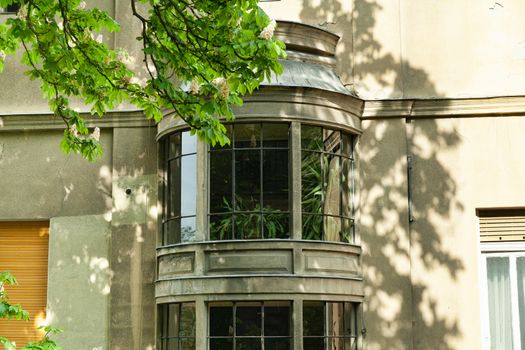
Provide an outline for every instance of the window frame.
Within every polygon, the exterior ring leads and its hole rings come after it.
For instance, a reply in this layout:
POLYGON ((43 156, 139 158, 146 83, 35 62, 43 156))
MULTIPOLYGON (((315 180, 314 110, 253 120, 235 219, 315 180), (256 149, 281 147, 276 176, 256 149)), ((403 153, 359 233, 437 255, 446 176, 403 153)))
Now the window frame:
POLYGON ((490 333, 489 300, 488 295, 487 262, 487 258, 492 257, 509 257, 509 271, 512 311, 516 311, 511 313, 512 323, 512 327, 513 347, 520 350, 521 344, 518 297, 517 277, 516 266, 516 258, 521 257, 525 257, 525 242, 484 242, 480 244, 479 264, 480 268, 479 273, 479 283, 481 310, 481 320, 482 346, 484 350, 491 350, 490 333))
MULTIPOLYGON (((266 149, 271 150, 287 150, 288 164, 288 190, 288 211, 282 211, 277 210, 266 212, 263 203, 256 214, 254 210, 248 211, 234 211, 222 213, 227 217, 231 216, 232 226, 236 226, 233 214, 258 215, 261 219, 247 219, 262 226, 255 237, 241 237, 233 234, 234 228, 230 228, 227 237, 215 237, 220 239, 212 239, 211 218, 213 214, 220 220, 219 211, 210 213, 211 201, 211 162, 210 158, 213 151, 210 145, 201 145, 197 147, 195 156, 197 160, 197 173, 202 172, 202 175, 197 174, 197 190, 196 201, 197 205, 195 219, 195 235, 194 240, 199 242, 210 241, 217 242, 256 240, 309 240, 352 245, 359 244, 356 223, 356 160, 355 147, 357 140, 357 135, 350 130, 329 124, 323 125, 310 121, 297 121, 270 119, 266 120, 258 120, 243 120, 225 125, 233 131, 234 125, 247 124, 259 125, 261 134, 265 124, 282 124, 288 126, 287 146, 266 147, 262 138, 259 145, 256 149, 261 157, 259 161, 263 164, 263 153, 266 149), (317 127, 323 130, 339 132, 339 150, 336 155, 339 159, 339 174, 343 168, 348 174, 348 182, 344 182, 341 174, 339 181, 339 207, 344 209, 340 209, 338 215, 320 213, 316 214, 303 211, 302 182, 302 176, 303 148, 301 130, 303 126, 317 127), (326 226, 325 217, 336 218, 340 228, 338 235, 332 234, 327 237, 323 235, 322 239, 307 239, 303 234, 303 215, 320 215, 321 225, 326 226), (276 235, 268 237, 265 233, 263 218, 267 214, 283 215, 282 222, 288 227, 287 234, 280 235, 278 230, 276 235), (340 196, 342 192, 349 194, 344 198, 340 196), (200 188, 205 188, 204 194, 199 192, 200 188)), ((188 132, 188 128, 180 128, 164 135, 159 142, 161 155, 159 196, 161 208, 159 218, 159 246, 163 247, 194 242, 192 241, 183 241, 181 236, 179 241, 167 238, 177 236, 166 227, 168 212, 169 192, 170 180, 168 176, 168 168, 169 164, 168 151, 170 137, 174 134, 188 132)), ((235 152, 242 150, 251 150, 251 148, 237 148, 233 138, 231 147, 214 151, 227 152, 233 156, 235 152)), ((232 197, 236 194, 232 191, 235 185, 234 172, 231 176, 232 197)), ((264 183, 264 171, 259 171, 260 178, 259 182, 264 183)), ((231 170, 235 172, 235 161, 232 157, 231 170)), ((183 220, 187 216, 182 216, 175 218, 168 218, 183 220)), ((261 185, 260 197, 265 193, 261 185)), ((320 154, 333 154, 330 152, 316 152, 320 154)), ((327 228, 321 227, 322 232, 327 228)))
POLYGON ((232 339, 232 348, 235 349, 237 339, 260 339, 261 350, 264 350, 265 339, 288 339, 289 345, 289 350, 293 350, 294 343, 293 302, 289 300, 267 300, 263 301, 251 300, 239 300, 235 301, 209 302, 207 305, 207 326, 206 339, 207 349, 211 349, 210 339, 232 339), (289 310, 288 325, 289 335, 285 336, 268 336, 264 334, 265 316, 265 304, 270 304, 266 307, 277 306, 272 304, 286 304, 289 310), (254 306, 259 306, 261 311, 260 324, 260 335, 256 336, 237 335, 237 308, 240 306, 251 306, 250 303, 254 306), (233 332, 231 336, 210 336, 211 326, 211 307, 230 307, 232 312, 233 332))
POLYGON ((330 341, 335 339, 350 340, 350 348, 346 349, 346 343, 344 346, 344 350, 358 350, 358 341, 359 337, 358 330, 358 313, 359 303, 346 301, 330 301, 308 300, 303 300, 303 315, 302 330, 301 336, 304 344, 305 339, 323 339, 324 349, 329 350, 330 348, 330 341), (323 323, 323 335, 305 335, 304 315, 304 311, 306 303, 322 303, 324 316, 323 323), (330 309, 328 308, 328 304, 342 304, 343 308, 343 317, 342 321, 343 327, 348 324, 350 325, 352 334, 344 334, 340 336, 335 336, 328 334, 329 326, 328 327, 330 309), (346 320, 346 309, 347 307, 351 308, 350 320, 346 320))
POLYGON ((166 350, 170 348, 170 341, 176 340, 177 344, 177 348, 182 348, 182 341, 192 339, 196 347, 196 339, 197 316, 196 303, 194 302, 176 302, 174 303, 168 303, 158 304, 158 315, 159 323, 158 338, 160 345, 160 350, 166 350), (194 312, 193 315, 193 335, 191 336, 180 335, 182 326, 182 310, 183 306, 188 304, 192 304, 194 312), (178 320, 177 335, 173 336, 169 335, 171 317, 170 316, 170 306, 175 305, 177 306, 177 318, 178 320))
POLYGON ((241 238, 236 236, 235 229, 235 215, 245 215, 254 214, 260 216, 260 237, 256 238, 261 240, 276 239, 291 239, 293 235, 292 224, 292 218, 293 214, 292 205, 293 200, 292 193, 292 187, 293 183, 292 174, 292 147, 291 138, 292 126, 290 122, 284 121, 242 121, 233 123, 225 124, 226 127, 231 127, 231 142, 229 148, 212 150, 209 146, 207 152, 207 189, 208 193, 207 197, 206 216, 207 227, 206 238, 213 241, 248 240, 252 238, 241 238), (283 238, 273 237, 265 237, 264 220, 265 213, 264 208, 264 150, 287 151, 288 165, 288 210, 284 211, 276 210, 269 214, 288 215, 288 237, 283 238), (236 152, 251 151, 259 151, 260 156, 259 183, 260 191, 259 196, 260 210, 246 210, 237 211, 236 208, 236 157, 235 159, 236 152), (231 201, 232 211, 211 213, 211 155, 215 152, 230 152, 232 156, 231 161, 231 201), (264 147, 264 124, 268 125, 273 124, 288 125, 287 147, 264 147), (236 125, 259 125, 260 129, 259 142, 259 146, 255 147, 236 147, 235 128, 236 125), (211 238, 211 218, 213 215, 222 216, 231 215, 233 224, 231 234, 232 238, 217 240, 211 238))

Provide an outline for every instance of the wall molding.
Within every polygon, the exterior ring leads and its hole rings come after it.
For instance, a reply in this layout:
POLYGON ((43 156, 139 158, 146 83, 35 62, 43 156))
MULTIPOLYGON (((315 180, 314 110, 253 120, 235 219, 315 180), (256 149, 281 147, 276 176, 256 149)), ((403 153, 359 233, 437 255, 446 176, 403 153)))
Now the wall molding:
MULTIPOLYGON (((53 130, 63 130, 65 126, 63 120, 51 113, 37 113, 31 114, 10 114, 0 115, 0 132, 15 131, 26 130, 24 131, 53 130)), ((155 126, 155 121, 147 119, 141 110, 130 110, 126 111, 115 111, 107 113, 104 117, 100 118, 87 113, 81 113, 81 115, 86 121, 86 125, 91 128, 95 126, 102 128, 117 128, 140 127, 151 127, 155 126)))

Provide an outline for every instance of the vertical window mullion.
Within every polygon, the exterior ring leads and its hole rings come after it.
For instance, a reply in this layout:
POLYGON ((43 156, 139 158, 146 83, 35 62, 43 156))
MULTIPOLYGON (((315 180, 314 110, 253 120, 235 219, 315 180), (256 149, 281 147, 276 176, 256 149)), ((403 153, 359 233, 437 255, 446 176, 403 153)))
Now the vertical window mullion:
POLYGON ((236 154, 235 149, 235 129, 232 125, 232 138, 231 142, 232 146, 231 148, 232 156, 232 164, 231 168, 232 178, 232 187, 231 192, 232 196, 231 200, 232 206, 232 213, 228 214, 231 216, 232 224, 232 239, 236 239, 235 226, 236 199, 236 191, 235 193, 236 187, 236 170, 235 161, 236 163, 235 154, 236 154))
POLYGON ((260 138, 259 155, 260 165, 259 170, 260 184, 259 182, 260 189, 260 193, 259 204, 260 208, 259 212, 260 218, 260 226, 261 238, 265 238, 264 226, 264 222, 263 209, 264 208, 263 197, 264 190, 263 185, 263 178, 264 174, 263 167, 263 149, 262 144, 263 146, 262 130, 262 126, 261 124, 260 138))

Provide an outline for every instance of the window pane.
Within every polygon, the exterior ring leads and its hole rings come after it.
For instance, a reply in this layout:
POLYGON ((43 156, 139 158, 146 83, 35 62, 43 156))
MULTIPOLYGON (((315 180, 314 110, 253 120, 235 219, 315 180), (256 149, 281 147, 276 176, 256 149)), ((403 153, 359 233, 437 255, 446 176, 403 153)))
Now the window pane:
POLYGON ((342 133, 342 155, 353 158, 352 157, 353 155, 353 140, 352 136, 344 133, 342 133))
POLYGON ((236 311, 236 336, 261 336, 261 322, 262 318, 260 306, 237 306, 236 311))
POLYGON ((168 157, 170 158, 177 157, 181 155, 181 138, 180 133, 176 133, 169 136, 169 142, 168 140, 169 145, 168 148, 168 157))
POLYGON ((354 230, 353 224, 353 220, 351 219, 342 219, 342 230, 340 240, 341 238, 341 242, 352 243, 354 242, 354 237, 353 228, 354 230))
POLYGON ((178 333, 179 327, 179 304, 169 304, 168 307, 168 332, 165 336, 171 337, 175 337, 179 335, 178 333))
POLYGON ((180 243, 181 241, 181 220, 179 219, 172 219, 165 223, 164 224, 165 231, 164 234, 164 242, 162 242, 166 245, 180 243))
POLYGON ((321 158, 318 153, 307 152, 303 152, 301 172, 302 182, 302 212, 321 214, 323 205, 322 171, 321 158))
POLYGON ((512 328, 511 303, 511 297, 509 271, 509 257, 487 257, 487 272, 490 328, 491 349, 513 349, 512 328))
POLYGON ((520 325, 520 335, 522 347, 525 347, 525 257, 517 257, 516 262, 517 277, 518 291, 519 315, 520 325))
POLYGON ((260 142, 261 128, 260 124, 235 124, 234 127, 234 132, 235 148, 255 148, 260 147, 260 142))
POLYGON ((181 309, 180 332, 179 333, 181 337, 195 337, 195 307, 194 303, 181 303, 181 309))
POLYGON ((323 132, 321 127, 305 125, 301 125, 301 145, 302 149, 314 150, 321 151, 323 150, 323 132))
POLYGON ((320 350, 324 349, 324 338, 320 337, 321 338, 304 338, 303 341, 303 350, 320 350))
POLYGON ((302 238, 306 240, 320 240, 324 237, 322 235, 323 219, 323 215, 316 215, 302 214, 302 224, 303 228, 302 233, 302 238))
POLYGON ((288 140, 289 124, 278 123, 280 124, 263 124, 263 147, 288 147, 288 140))
POLYGON ((260 150, 254 151, 235 151, 235 179, 236 209, 242 211, 260 210, 260 166, 260 150))
POLYGON ((259 338, 237 338, 236 343, 236 350, 260 350, 261 348, 261 339, 259 338))
POLYGON ((229 306, 228 307, 220 306, 214 306, 210 308, 210 325, 209 323, 211 337, 216 336, 233 336, 234 331, 233 324, 233 307, 229 306))
POLYGON ((175 339, 177 338, 173 339, 168 339, 167 342, 167 350, 180 350, 179 343, 179 339, 175 339))
POLYGON ((339 154, 341 149, 341 135, 340 131, 337 131, 328 129, 324 129, 323 132, 323 137, 324 151, 326 152, 339 154))
POLYGON ((324 336, 324 323, 325 317, 324 310, 324 306, 323 302, 304 302, 303 307, 303 336, 324 336))
POLYGON ((270 213, 265 212, 263 215, 264 229, 264 238, 271 238, 269 239, 279 238, 277 239, 289 238, 289 214, 274 213, 270 212, 270 213))
POLYGON ((180 222, 181 222, 181 229, 180 227, 181 237, 180 242, 191 242, 195 240, 196 224, 196 220, 195 216, 191 217, 182 218, 180 222))
POLYGON ((341 158, 341 206, 342 210, 341 215, 348 218, 352 217, 352 186, 351 169, 352 167, 351 160, 346 158, 341 158))
POLYGON ((262 217, 259 211, 255 213, 239 214, 234 215, 235 228, 234 233, 234 239, 257 239, 262 237, 261 233, 262 217))
POLYGON ((264 349, 267 350, 290 350, 290 339, 288 338, 265 338, 264 341, 264 349))
POLYGON ((169 179, 168 212, 168 218, 180 216, 180 212, 181 208, 180 206, 181 202, 181 177, 180 162, 180 158, 176 158, 169 162, 169 179))
POLYGON ((214 152, 210 153, 210 175, 209 179, 210 183, 210 213, 224 212, 228 212, 232 210, 232 206, 231 202, 232 198, 232 180, 231 176, 232 172, 232 155, 231 151, 223 151, 219 152, 214 152))
MULTIPOLYGON (((196 182, 197 175, 196 166, 196 155, 190 155, 181 157, 181 174, 184 174, 181 177, 181 195, 180 199, 181 203, 181 216, 187 216, 196 214, 196 191, 197 187, 196 182)), ((172 185, 174 184, 172 181, 172 185)))
POLYGON ((213 338, 215 339, 210 339, 210 350, 233 350, 233 339, 231 338, 223 339, 219 339, 213 338))
POLYGON ((285 211, 289 211, 289 193, 288 150, 263 150, 263 201, 265 209, 271 208, 285 211))
POLYGON ((196 153, 196 141, 197 140, 196 136, 192 136, 189 131, 187 131, 181 133, 182 141, 182 154, 196 153))
POLYGON ((290 336, 290 306, 264 306, 264 336, 290 336))
POLYGON ((230 214, 226 214, 224 215, 210 215, 209 225, 210 237, 211 240, 227 240, 233 238, 233 216, 230 214))
POLYGON ((329 336, 340 337, 345 335, 344 328, 344 310, 343 303, 333 303, 330 302, 326 303, 327 313, 327 327, 328 325, 327 334, 329 336))
POLYGON ((194 350, 195 348, 195 339, 193 338, 189 338, 191 339, 182 339, 181 342, 181 350, 194 350))
POLYGON ((340 157, 328 156, 327 154, 325 157, 324 163, 326 171, 326 176, 324 180, 325 186, 325 190, 324 207, 323 211, 326 216, 324 218, 324 239, 331 241, 340 241, 339 233, 341 232, 341 221, 339 217, 341 205, 340 198, 341 200, 340 191, 340 157))

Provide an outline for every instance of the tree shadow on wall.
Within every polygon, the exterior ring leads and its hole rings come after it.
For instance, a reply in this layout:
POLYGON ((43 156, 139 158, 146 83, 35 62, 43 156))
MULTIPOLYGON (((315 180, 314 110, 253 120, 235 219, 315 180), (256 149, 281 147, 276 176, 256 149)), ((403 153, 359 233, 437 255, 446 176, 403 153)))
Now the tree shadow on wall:
MULTIPOLYGON (((461 139, 453 128, 445 128, 437 119, 407 120, 400 118, 363 120, 363 133, 359 138, 357 150, 359 161, 358 167, 360 204, 358 226, 363 248, 363 271, 365 282, 365 294, 363 326, 367 331, 363 338, 363 349, 454 349, 464 335, 452 306, 436 296, 455 292, 444 289, 457 283, 464 268, 462 260, 453 252, 449 242, 451 235, 441 223, 450 222, 451 213, 463 210, 462 205, 456 198, 457 186, 438 153, 451 151, 460 145, 461 139), (413 202, 411 213, 408 202, 408 158, 412 159, 411 185, 413 202)), ((372 81, 374 86, 368 89, 377 98, 403 98, 405 84, 427 96, 440 96, 425 71, 398 60, 384 49, 379 41, 375 39, 376 17, 382 8, 377 2, 369 0, 355 0, 352 9, 343 8, 341 0, 310 1, 304 0, 300 19, 305 23, 321 26, 341 36, 337 54, 338 70, 345 85, 353 86, 355 94, 359 96, 359 88, 364 81, 372 81)))

